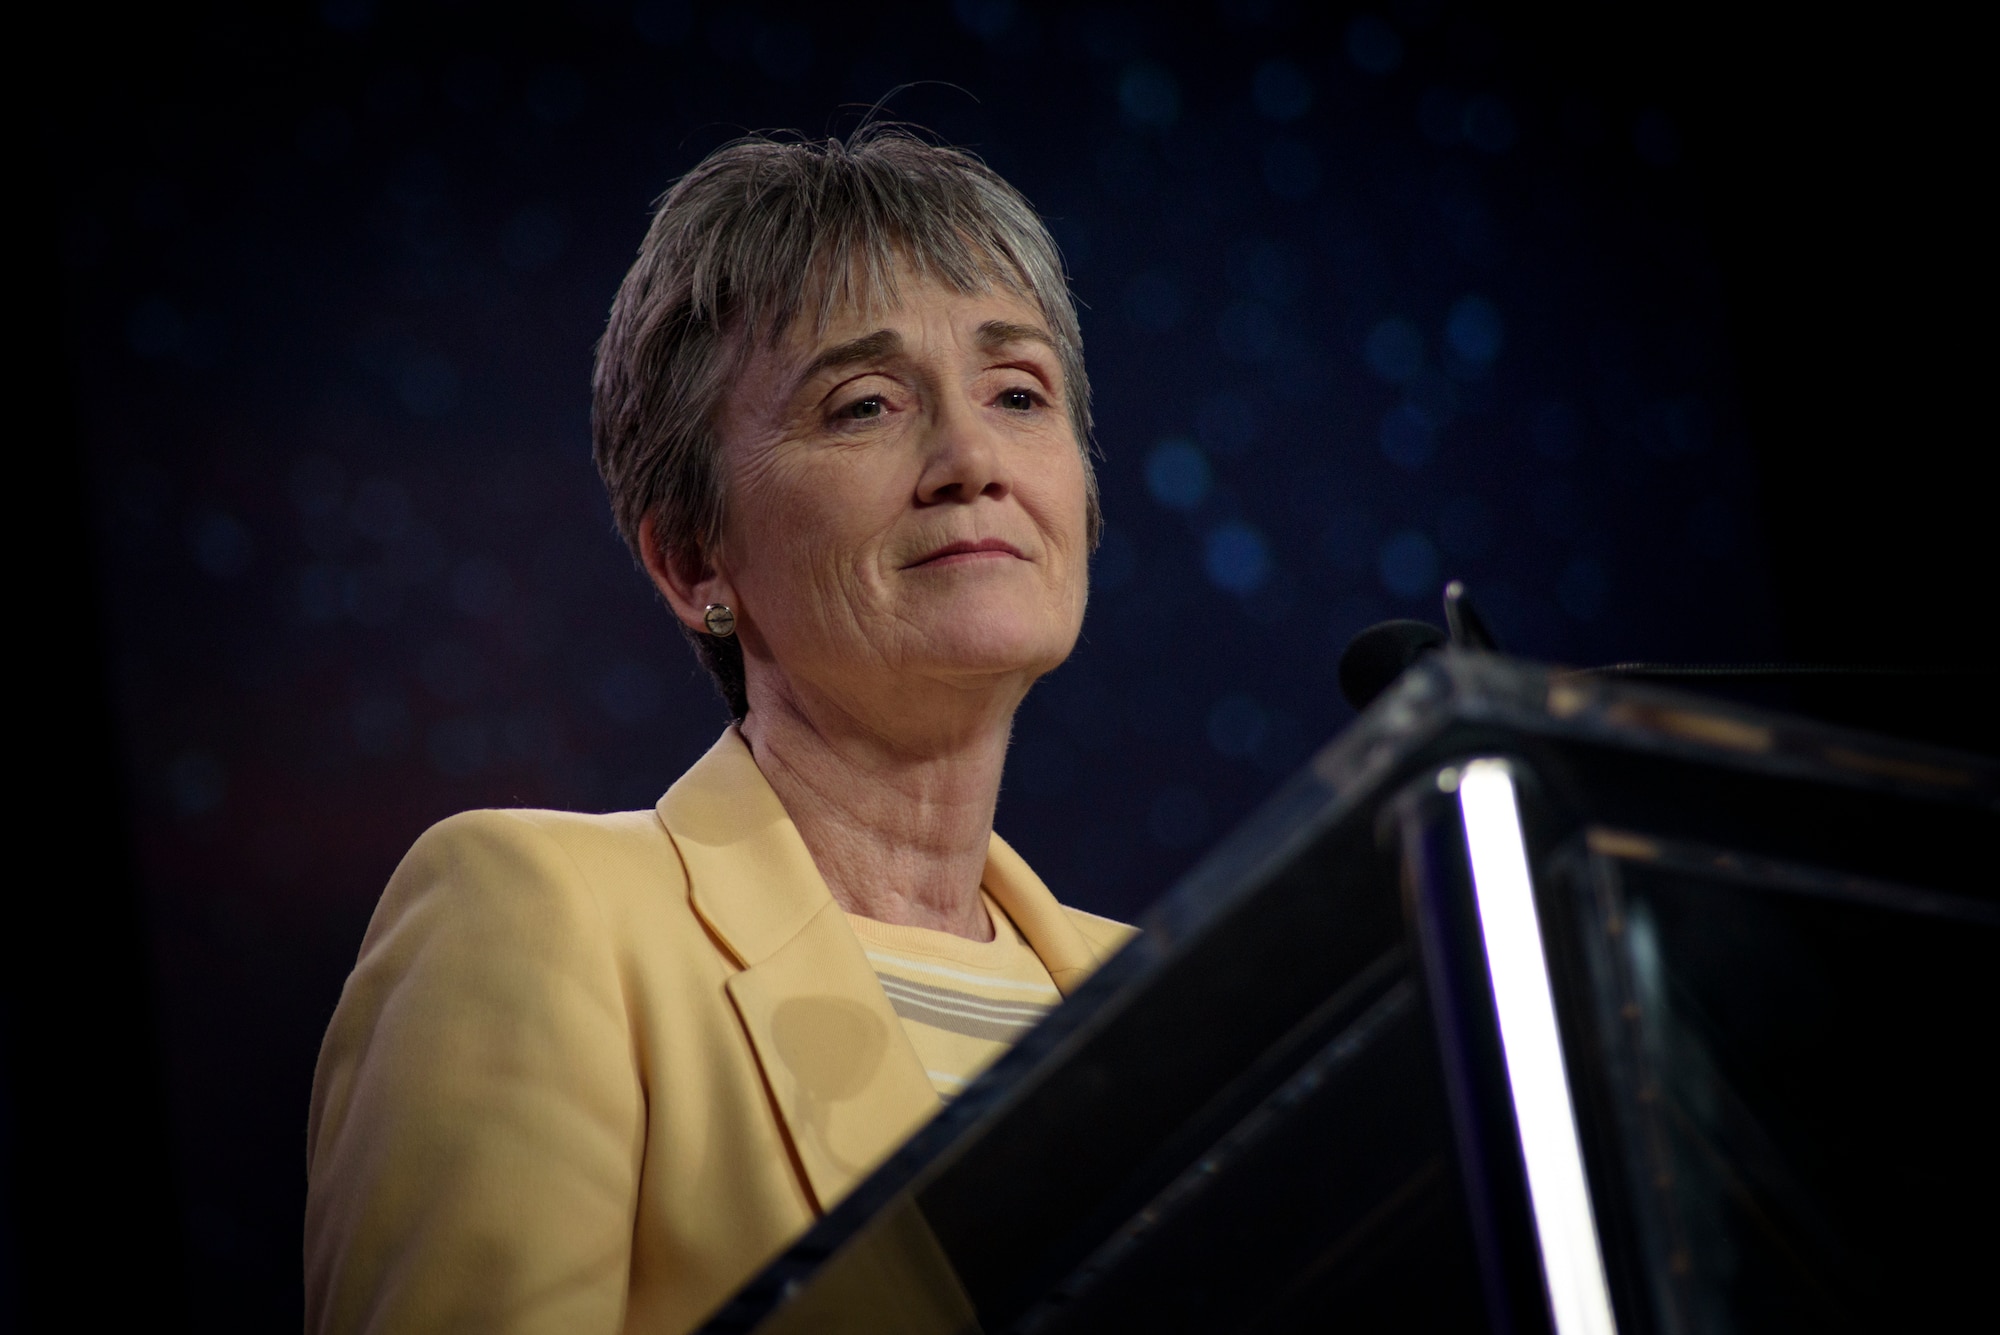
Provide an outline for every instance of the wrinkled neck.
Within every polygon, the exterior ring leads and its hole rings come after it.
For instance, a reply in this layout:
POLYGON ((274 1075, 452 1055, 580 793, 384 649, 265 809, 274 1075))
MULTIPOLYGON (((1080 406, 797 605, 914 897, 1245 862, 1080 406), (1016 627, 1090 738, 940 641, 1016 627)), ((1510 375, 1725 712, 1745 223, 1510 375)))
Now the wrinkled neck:
POLYGON ((758 765, 789 814, 837 902, 850 913, 894 924, 930 928, 977 940, 991 940, 993 928, 979 895, 1013 715, 1025 688, 1002 685, 909 702, 911 707, 868 710, 759 675, 751 681, 750 711, 740 726, 758 765))

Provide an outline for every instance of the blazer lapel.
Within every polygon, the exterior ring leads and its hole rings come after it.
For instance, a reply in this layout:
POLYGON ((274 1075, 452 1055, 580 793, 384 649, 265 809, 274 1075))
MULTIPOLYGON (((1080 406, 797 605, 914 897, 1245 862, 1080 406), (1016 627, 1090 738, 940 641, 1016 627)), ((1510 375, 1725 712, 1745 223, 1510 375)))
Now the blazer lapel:
POLYGON ((1065 998, 1072 994, 1102 961, 1040 878, 998 834, 992 835, 983 882, 988 893, 999 903, 1020 930, 1065 998))
POLYGON ((695 910, 743 967, 725 983, 817 1203, 825 1212, 941 1106, 923 1067, 852 932, 789 818, 734 727, 659 801, 658 812, 682 853, 695 910))
POLYGON ((777 953, 731 978, 726 986, 757 1052, 762 1069, 823 1212, 835 1203, 941 1108, 940 1100, 838 905, 829 898, 827 906, 777 953))

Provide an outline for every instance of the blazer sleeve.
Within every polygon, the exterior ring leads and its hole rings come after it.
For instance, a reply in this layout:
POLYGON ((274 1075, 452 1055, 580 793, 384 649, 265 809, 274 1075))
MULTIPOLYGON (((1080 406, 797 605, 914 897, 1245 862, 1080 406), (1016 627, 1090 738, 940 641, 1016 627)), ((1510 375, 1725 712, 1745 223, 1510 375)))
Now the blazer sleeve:
POLYGON ((611 1334, 623 1325, 644 1129, 644 1100, 614 942, 590 888, 553 835, 524 814, 490 811, 455 817, 426 832, 399 866, 378 907, 327 1033, 316 1070, 308 1132, 308 1197, 304 1245, 307 1335, 420 1332, 611 1334))

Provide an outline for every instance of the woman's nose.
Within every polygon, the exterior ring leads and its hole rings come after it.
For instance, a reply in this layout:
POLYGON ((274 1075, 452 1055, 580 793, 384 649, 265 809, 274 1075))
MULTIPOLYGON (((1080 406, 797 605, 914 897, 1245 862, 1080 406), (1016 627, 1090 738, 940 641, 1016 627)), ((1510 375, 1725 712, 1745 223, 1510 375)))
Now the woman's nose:
POLYGON ((995 499, 1006 495, 1011 486, 1001 443, 992 425, 984 420, 974 404, 960 403, 946 406, 937 415, 930 428, 929 455, 918 488, 918 501, 923 504, 966 503, 984 495, 995 499))

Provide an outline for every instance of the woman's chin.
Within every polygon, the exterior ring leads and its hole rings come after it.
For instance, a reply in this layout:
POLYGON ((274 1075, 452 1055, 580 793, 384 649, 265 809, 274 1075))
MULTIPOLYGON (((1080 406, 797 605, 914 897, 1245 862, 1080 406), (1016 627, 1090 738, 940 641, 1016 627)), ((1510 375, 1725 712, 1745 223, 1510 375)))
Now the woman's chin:
POLYGON ((984 679, 1032 678, 1050 670, 1066 659, 1076 640, 1075 627, 1052 624, 1050 618, 979 618, 945 618, 938 624, 912 626, 904 663, 925 678, 972 682, 984 679))

